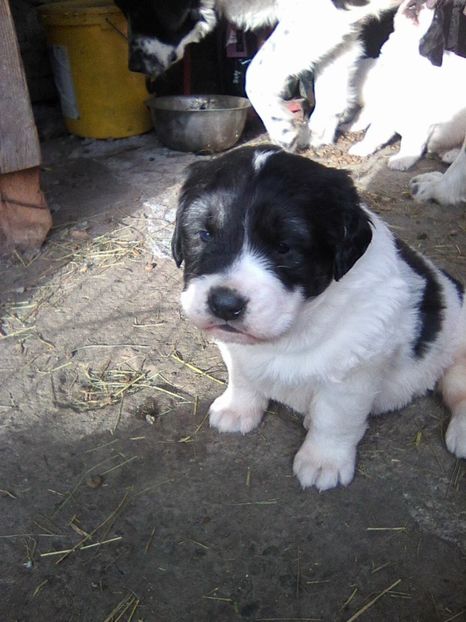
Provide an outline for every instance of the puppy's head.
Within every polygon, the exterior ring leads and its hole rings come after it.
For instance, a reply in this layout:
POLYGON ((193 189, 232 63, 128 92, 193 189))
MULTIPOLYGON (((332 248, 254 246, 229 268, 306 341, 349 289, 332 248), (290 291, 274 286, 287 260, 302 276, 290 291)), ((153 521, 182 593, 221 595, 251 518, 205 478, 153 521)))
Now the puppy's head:
POLYGON ((252 344, 277 339, 290 329, 306 302, 317 297, 333 283, 343 277, 363 254, 370 242, 372 234, 368 215, 359 205, 359 199, 350 178, 345 172, 325 167, 308 159, 285 152, 274 146, 240 148, 210 161, 197 163, 191 167, 181 193, 172 245, 174 258, 179 267, 184 261, 184 289, 181 299, 184 312, 197 326, 221 341, 252 344))
POLYGON ((210 0, 115 0, 116 4, 126 16, 128 23, 129 70, 147 74, 154 78, 163 73, 172 65, 182 58, 187 45, 199 41, 215 27, 217 19, 210 0))

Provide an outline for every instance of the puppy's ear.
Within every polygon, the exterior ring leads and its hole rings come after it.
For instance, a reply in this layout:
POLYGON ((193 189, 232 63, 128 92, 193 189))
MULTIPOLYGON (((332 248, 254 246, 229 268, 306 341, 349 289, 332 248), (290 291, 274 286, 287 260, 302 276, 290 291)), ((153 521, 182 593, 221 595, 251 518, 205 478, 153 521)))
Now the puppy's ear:
POLYGON ((336 245, 334 264, 334 278, 337 282, 351 269, 356 262, 365 252, 372 239, 372 231, 369 217, 366 213, 358 204, 344 211, 341 235, 340 239, 336 245))
POLYGON ((437 7, 434 12, 432 22, 428 29, 420 41, 419 46, 419 53, 423 56, 429 59, 434 66, 442 66, 444 52, 446 44, 444 28, 444 23, 445 19, 443 7, 437 7))
POLYGON ((207 172, 210 170, 207 162, 194 162, 187 167, 187 171, 186 178, 180 192, 176 217, 175 227, 171 243, 172 254, 177 266, 180 267, 184 260, 182 223, 184 215, 188 208, 199 195, 204 191, 209 179, 207 172))
POLYGON ((173 257, 178 268, 181 267, 184 257, 183 252, 183 248, 181 232, 180 219, 180 207, 177 213, 177 215, 174 232, 172 237, 171 244, 171 248, 173 257))

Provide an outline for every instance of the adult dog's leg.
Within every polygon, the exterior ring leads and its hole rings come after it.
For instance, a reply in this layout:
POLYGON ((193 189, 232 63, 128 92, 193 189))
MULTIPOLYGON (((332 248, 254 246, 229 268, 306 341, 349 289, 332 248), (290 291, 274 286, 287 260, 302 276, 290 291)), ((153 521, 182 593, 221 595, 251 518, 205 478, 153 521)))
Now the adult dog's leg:
POLYGON ((296 121, 281 97, 290 76, 297 76, 310 67, 299 45, 299 33, 291 35, 284 24, 278 24, 275 30, 253 59, 247 71, 246 78, 246 92, 254 108, 263 122, 271 140, 288 150, 295 150, 298 146, 301 131, 306 128, 300 126, 296 121))

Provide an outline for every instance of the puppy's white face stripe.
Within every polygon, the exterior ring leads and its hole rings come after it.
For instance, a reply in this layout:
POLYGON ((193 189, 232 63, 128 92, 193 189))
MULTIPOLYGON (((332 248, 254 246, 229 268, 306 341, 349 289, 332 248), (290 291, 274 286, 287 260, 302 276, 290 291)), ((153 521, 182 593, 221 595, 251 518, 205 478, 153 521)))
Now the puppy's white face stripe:
POLYGON ((263 341, 276 339, 287 331, 295 319, 304 302, 304 297, 300 288, 290 292, 268 267, 266 259, 250 251, 246 243, 241 254, 225 272, 192 278, 181 297, 182 307, 188 318, 200 328, 208 331, 217 338, 226 342, 242 342, 240 334, 214 330, 218 326, 227 323, 213 314, 208 305, 209 294, 213 288, 220 287, 231 289, 247 300, 245 312, 241 318, 229 323, 241 333, 255 340, 263 341))

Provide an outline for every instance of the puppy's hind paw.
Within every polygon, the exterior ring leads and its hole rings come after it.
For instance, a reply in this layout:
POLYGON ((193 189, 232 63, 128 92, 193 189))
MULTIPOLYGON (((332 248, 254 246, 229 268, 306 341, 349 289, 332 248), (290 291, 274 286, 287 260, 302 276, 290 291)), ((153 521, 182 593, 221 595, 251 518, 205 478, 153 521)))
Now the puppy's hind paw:
POLYGON ((339 484, 346 486, 352 481, 354 474, 356 453, 355 449, 321 449, 312 441, 306 441, 295 456, 293 467, 293 471, 303 488, 314 486, 320 491, 328 490, 335 487, 339 484))
POLYGON ((466 412, 463 414, 457 415, 452 418, 447 429, 445 439, 448 450, 458 458, 466 459, 466 412))

